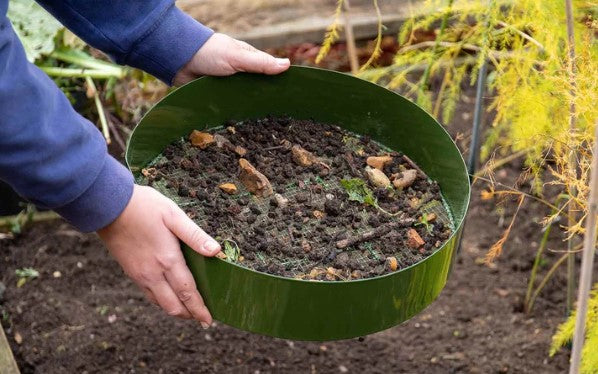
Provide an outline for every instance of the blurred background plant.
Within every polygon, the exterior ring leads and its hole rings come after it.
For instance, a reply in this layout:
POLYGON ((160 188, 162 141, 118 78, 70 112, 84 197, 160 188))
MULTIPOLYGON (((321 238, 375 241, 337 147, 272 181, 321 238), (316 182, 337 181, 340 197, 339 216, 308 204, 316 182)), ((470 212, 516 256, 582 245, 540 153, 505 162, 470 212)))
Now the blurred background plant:
MULTIPOLYGON (((484 65, 488 65, 489 74, 480 77, 487 82, 488 111, 493 113, 492 125, 485 134, 480 157, 490 164, 473 178, 488 183, 483 199, 503 198, 514 195, 519 197, 517 212, 527 197, 541 201, 552 211, 543 221, 545 227, 532 269, 523 308, 529 314, 536 298, 561 264, 568 263, 567 310, 571 311, 575 284, 574 257, 579 250, 578 239, 584 232, 583 227, 588 210, 589 175, 594 137, 594 124, 598 116, 598 50, 596 40, 598 32, 598 3, 592 1, 534 0, 479 0, 428 0, 416 7, 409 1, 413 16, 403 24, 398 35, 399 48, 391 65, 360 70, 359 76, 400 92, 427 110, 444 123, 449 123, 454 115, 464 86, 475 84, 479 74, 485 74, 484 65), (520 179, 529 181, 532 188, 528 192, 496 185, 492 175, 494 168, 523 155, 527 167, 520 179), (547 262, 544 253, 552 225, 560 221, 566 243, 562 255, 554 262, 540 281, 536 281, 541 264, 547 262), (568 19, 565 5, 575 10, 568 19), (560 193, 544 194, 549 186, 560 193)), ((343 0, 338 0, 334 23, 328 29, 317 60, 322 60, 338 38, 343 0)), ((489 264, 500 254, 516 217, 516 213, 502 238, 490 248, 486 259, 489 264)), ((588 345, 592 347, 590 338, 598 336, 598 325, 595 313, 588 315, 588 345)), ((586 348, 584 372, 597 372, 598 365, 588 357, 590 349, 586 348)), ((566 331, 561 330, 555 339, 563 342, 571 336, 566 334, 574 320, 569 320, 566 331)), ((598 303, 598 294, 594 291, 592 305, 598 303)))
POLYGON ((135 123, 152 104, 167 91, 166 85, 138 70, 114 64, 102 53, 88 45, 64 27, 33 0, 11 0, 9 4, 8 17, 25 48, 27 58, 50 76, 69 98, 77 111, 98 124, 109 145, 114 141, 123 153, 126 139, 130 131, 129 123, 135 123))

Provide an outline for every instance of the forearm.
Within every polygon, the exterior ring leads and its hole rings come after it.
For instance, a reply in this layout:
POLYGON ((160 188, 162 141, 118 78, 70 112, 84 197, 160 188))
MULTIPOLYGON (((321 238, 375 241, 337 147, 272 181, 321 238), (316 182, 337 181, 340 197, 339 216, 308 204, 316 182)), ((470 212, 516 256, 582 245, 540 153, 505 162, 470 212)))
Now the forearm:
POLYGON ((157 77, 170 85, 174 76, 191 58, 213 33, 213 31, 194 20, 175 7, 173 0, 136 0, 122 1, 102 0, 86 1, 38 0, 39 3, 71 30, 91 45, 109 54, 117 63, 124 64, 139 68, 157 77))
POLYGON ((44 73, 27 61, 22 47, 4 14, 0 14, 0 178, 10 184, 20 195, 41 207, 54 209, 82 230, 91 231, 104 227, 115 219, 125 207, 132 193, 133 183, 132 177, 125 168, 107 154, 106 145, 99 131, 89 122, 75 112, 64 95, 44 73))

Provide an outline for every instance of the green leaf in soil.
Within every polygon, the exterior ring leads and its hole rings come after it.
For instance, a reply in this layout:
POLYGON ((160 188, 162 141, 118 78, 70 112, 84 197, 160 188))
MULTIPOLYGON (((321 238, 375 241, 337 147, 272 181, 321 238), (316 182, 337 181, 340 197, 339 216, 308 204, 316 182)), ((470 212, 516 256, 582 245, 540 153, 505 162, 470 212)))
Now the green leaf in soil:
POLYGON ((224 255, 225 253, 227 259, 231 262, 237 262, 240 254, 240 250, 238 246, 235 242, 230 240, 226 240, 225 242, 224 240, 224 255))
POLYGON ((39 272, 36 270, 32 268, 24 268, 22 269, 17 269, 16 268, 15 273, 19 278, 17 282, 17 288, 19 288, 23 286, 29 279, 37 278, 39 276, 39 272))
POLYGON ((373 191, 369 188, 364 180, 357 178, 350 179, 342 179, 340 182, 342 186, 348 194, 350 201, 358 201, 358 202, 376 207, 378 206, 376 199, 374 196, 373 191))

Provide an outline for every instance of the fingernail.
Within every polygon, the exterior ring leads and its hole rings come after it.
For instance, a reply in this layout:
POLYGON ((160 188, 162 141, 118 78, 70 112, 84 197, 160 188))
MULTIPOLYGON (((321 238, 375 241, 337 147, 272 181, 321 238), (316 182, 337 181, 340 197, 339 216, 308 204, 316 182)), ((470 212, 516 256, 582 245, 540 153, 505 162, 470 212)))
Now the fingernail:
POLYGON ((204 330, 208 329, 210 327, 208 323, 201 321, 203 322, 200 322, 201 325, 204 330))
POLYGON ((277 65, 282 66, 286 66, 290 64, 290 60, 287 58, 276 58, 276 61, 277 65))
POLYGON ((214 240, 212 239, 210 239, 204 243, 204 250, 208 251, 206 252, 214 253, 218 251, 219 251, 220 247, 218 243, 214 240))

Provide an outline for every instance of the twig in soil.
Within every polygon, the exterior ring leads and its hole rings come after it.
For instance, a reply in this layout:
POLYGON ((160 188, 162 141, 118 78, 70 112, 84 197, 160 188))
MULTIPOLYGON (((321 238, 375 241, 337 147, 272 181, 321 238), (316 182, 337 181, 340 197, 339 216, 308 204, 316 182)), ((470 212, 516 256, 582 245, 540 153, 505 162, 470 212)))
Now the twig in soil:
POLYGON ((403 156, 404 160, 414 169, 418 171, 422 177, 428 180, 429 178, 414 161, 409 158, 408 156, 404 155, 403 156))
POLYGON ((276 146, 264 148, 261 150, 265 151, 269 151, 281 149, 285 148, 285 145, 278 145, 280 146, 276 146))
POLYGON ((337 241, 335 246, 339 249, 343 249, 354 245, 362 242, 369 241, 373 239, 385 236, 393 230, 403 226, 412 224, 414 221, 413 219, 407 218, 381 226, 369 231, 365 232, 360 235, 337 241))
POLYGON ((350 169, 353 176, 361 178, 362 176, 361 174, 355 165, 355 163, 353 157, 350 152, 348 152, 343 155, 343 157, 350 169))

